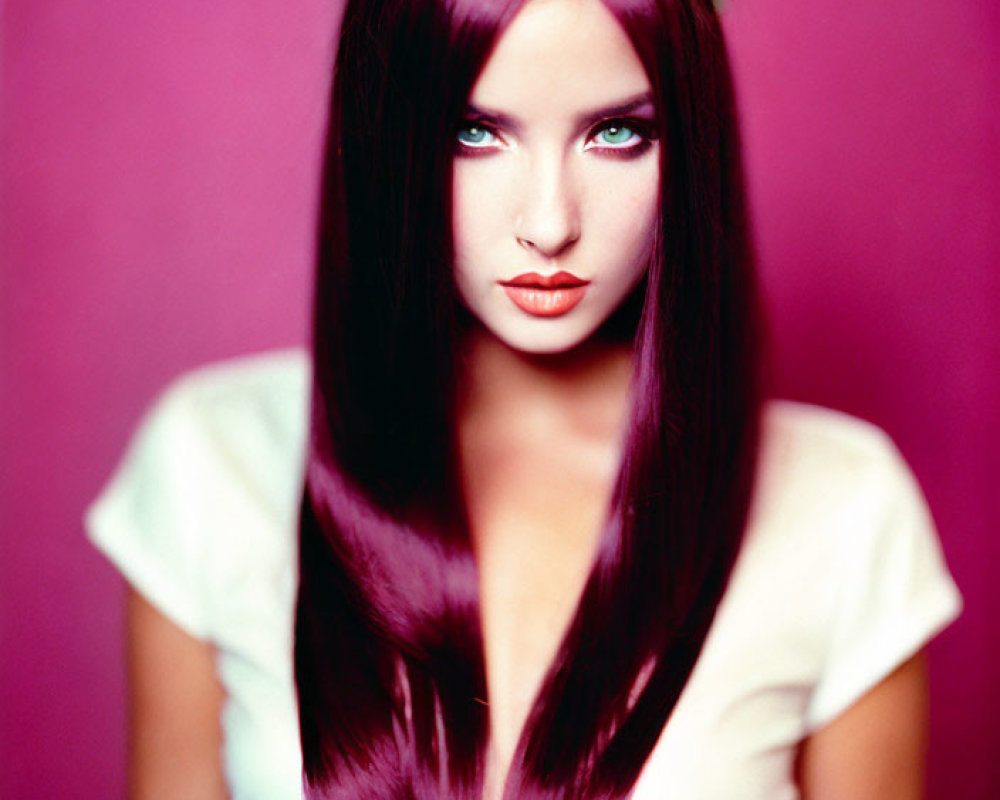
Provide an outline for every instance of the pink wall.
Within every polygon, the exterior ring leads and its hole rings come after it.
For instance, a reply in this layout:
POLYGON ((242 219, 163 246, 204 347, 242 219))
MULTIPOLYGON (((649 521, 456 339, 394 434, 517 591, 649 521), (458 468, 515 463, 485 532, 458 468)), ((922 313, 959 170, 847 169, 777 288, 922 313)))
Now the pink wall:
MULTIPOLYGON (((113 465, 140 411, 169 377, 200 361, 304 340, 315 172, 336 2, 273 0, 153 3, 119 0, 8 0, 5 6, 2 267, 0 274, 0 525, 0 797, 115 798, 124 794, 120 581, 83 540, 78 517, 113 465)), ((1000 640, 989 627, 1000 611, 990 565, 1000 563, 1000 494, 989 483, 1000 475, 1000 325, 988 312, 1000 296, 1000 10, 994 0, 815 0, 811 3, 730 0, 727 22, 745 117, 750 180, 773 332, 776 382, 781 393, 838 407, 879 422, 896 437, 925 487, 968 610, 933 647, 932 799, 985 798, 1000 781, 997 764, 1000 640)))

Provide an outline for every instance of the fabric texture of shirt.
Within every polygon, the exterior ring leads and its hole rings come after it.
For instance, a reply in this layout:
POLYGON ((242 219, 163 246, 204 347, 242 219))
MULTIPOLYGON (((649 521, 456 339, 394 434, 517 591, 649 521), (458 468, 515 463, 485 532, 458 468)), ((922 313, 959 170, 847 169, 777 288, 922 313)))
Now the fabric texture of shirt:
MULTIPOLYGON (((833 411, 780 400, 765 408, 757 485, 743 547, 698 662, 634 789, 634 800, 792 800, 799 796, 792 775, 797 743, 846 709, 958 615, 962 601, 946 569, 927 507, 913 477, 890 440, 876 427, 833 411)), ((308 358, 299 350, 245 357, 196 370, 172 384, 145 418, 113 477, 85 516, 88 534, 138 592, 181 628, 216 647, 218 673, 225 690, 223 763, 233 800, 300 800, 303 794, 291 652, 296 579, 297 518, 302 488, 309 387, 308 358)))

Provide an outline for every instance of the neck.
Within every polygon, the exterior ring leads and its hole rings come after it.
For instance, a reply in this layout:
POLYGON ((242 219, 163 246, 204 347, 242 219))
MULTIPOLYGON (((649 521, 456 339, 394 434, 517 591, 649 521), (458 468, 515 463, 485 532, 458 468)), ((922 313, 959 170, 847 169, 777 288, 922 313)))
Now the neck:
POLYGON ((623 422, 627 412, 632 363, 631 348, 593 339, 570 352, 545 356, 529 355, 513 350, 480 328, 466 337, 458 385, 461 391, 459 431, 465 496, 469 514, 470 534, 478 565, 484 648, 491 706, 491 749, 487 784, 498 793, 534 698, 574 612, 605 523, 620 462, 623 422))
POLYGON ((618 431, 627 407, 629 385, 632 372, 632 349, 630 345, 593 338, 570 351, 554 354, 530 354, 512 349, 484 329, 476 328, 468 333, 464 344, 460 381, 462 418, 503 417, 517 418, 523 426, 537 419, 541 424, 555 412, 564 420, 577 421, 598 434, 618 431))

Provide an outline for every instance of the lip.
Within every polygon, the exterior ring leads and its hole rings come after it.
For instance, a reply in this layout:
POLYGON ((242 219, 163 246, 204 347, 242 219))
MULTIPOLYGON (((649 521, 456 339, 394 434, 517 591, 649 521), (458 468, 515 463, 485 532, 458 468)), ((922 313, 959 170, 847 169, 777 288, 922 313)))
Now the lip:
POLYGON ((589 281, 581 279, 566 271, 560 271, 550 276, 543 276, 534 272, 520 274, 507 281, 500 281, 501 285, 527 288, 548 289, 574 288, 587 285, 589 281))
POLYGON ((506 295, 519 309, 533 316, 544 317, 560 316, 570 311, 583 299, 589 281, 581 279, 569 272, 561 271, 549 276, 543 276, 534 272, 520 274, 509 280, 498 282, 504 289, 506 295))

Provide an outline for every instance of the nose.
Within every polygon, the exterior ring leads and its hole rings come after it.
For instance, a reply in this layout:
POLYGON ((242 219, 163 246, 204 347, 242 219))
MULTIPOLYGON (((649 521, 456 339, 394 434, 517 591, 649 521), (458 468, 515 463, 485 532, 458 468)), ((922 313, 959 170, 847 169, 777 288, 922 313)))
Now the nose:
POLYGON ((563 255, 580 237, 581 231, 577 192, 564 160, 555 154, 534 160, 526 165, 524 180, 522 186, 520 209, 515 221, 515 238, 521 246, 549 259, 563 255))

